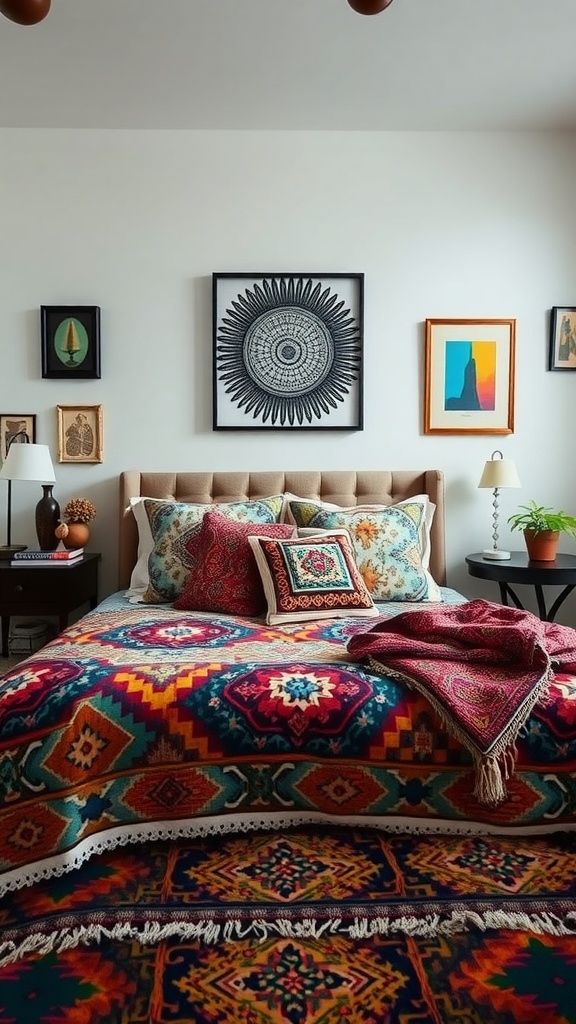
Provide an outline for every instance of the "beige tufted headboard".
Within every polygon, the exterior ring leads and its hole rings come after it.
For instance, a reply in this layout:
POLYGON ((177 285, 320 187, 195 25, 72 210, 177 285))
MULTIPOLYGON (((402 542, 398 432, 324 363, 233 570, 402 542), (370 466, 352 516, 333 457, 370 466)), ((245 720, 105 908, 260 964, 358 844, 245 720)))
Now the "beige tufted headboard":
POLYGON ((442 472, 437 470, 413 471, 343 471, 198 472, 144 472, 129 470, 120 475, 119 574, 119 589, 127 589, 137 557, 138 539, 135 519, 131 512, 126 513, 130 498, 140 496, 172 499, 184 502, 212 503, 258 498, 289 491, 302 497, 320 499, 344 506, 368 503, 392 504, 421 493, 426 493, 437 507, 431 531, 431 549, 430 569, 437 582, 444 586, 446 577, 444 519, 444 481, 442 472))

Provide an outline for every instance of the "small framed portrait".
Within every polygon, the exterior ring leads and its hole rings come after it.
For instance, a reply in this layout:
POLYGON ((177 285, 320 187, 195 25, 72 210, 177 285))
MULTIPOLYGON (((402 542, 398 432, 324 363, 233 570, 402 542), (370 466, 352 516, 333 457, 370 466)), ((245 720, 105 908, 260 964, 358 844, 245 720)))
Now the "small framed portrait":
POLYGON ((4 413, 0 415, 0 463, 4 462, 11 444, 16 443, 36 443, 36 414, 4 413))
POLYGON ((46 379, 97 379, 101 377, 100 356, 100 308, 96 306, 41 306, 42 377, 46 379))
POLYGON ((103 459, 103 414, 101 405, 86 405, 64 406, 58 405, 57 410, 58 456, 60 463, 101 463, 103 459))
POLYGON ((576 307, 552 307, 550 323, 549 358, 549 370, 576 370, 576 307))

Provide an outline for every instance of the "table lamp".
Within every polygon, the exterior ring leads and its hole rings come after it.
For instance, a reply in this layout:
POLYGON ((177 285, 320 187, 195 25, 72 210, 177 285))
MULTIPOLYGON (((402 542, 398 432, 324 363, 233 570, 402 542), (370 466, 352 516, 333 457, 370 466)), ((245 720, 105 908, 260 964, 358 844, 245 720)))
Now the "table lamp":
POLYGON ((493 543, 492 548, 483 549, 483 557, 487 559, 504 560, 511 558, 510 552, 500 549, 498 545, 499 490, 503 488, 517 488, 521 485, 514 462, 510 460, 504 459, 501 451, 496 450, 492 454, 491 459, 486 461, 478 487, 483 488, 490 488, 494 490, 493 503, 493 529, 492 533, 493 543))
POLYGON ((55 475, 48 445, 31 443, 26 432, 20 431, 9 439, 7 455, 0 470, 0 479, 8 480, 7 525, 7 544, 0 547, 0 560, 11 559, 16 551, 26 550, 26 545, 12 545, 11 540, 11 513, 12 481, 37 481, 43 484, 44 493, 36 507, 36 529, 41 550, 54 550, 58 543, 54 531, 59 519, 60 511, 58 504, 52 495, 52 487, 55 482, 55 475))

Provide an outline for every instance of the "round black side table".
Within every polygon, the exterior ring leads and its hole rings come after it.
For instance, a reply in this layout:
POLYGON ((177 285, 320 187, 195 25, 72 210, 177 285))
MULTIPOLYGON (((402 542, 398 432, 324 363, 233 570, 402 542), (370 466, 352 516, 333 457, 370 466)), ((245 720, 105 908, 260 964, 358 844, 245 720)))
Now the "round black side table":
POLYGON ((510 584, 525 584, 532 585, 535 591, 539 617, 543 620, 552 622, 567 597, 576 586, 576 556, 568 554, 558 554, 554 562, 542 562, 530 561, 525 552, 512 552, 509 560, 495 560, 485 559, 481 553, 470 554, 465 558, 470 576, 497 582, 499 586, 502 604, 508 605, 508 598, 520 609, 525 608, 510 584), (560 586, 564 588, 547 611, 543 588, 547 586, 560 586))

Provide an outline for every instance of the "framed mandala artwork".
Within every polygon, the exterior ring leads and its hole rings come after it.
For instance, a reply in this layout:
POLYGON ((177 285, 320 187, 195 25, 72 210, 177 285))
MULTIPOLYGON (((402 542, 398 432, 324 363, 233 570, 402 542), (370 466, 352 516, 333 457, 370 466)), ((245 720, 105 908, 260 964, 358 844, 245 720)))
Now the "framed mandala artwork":
POLYGON ((361 430, 363 426, 363 340, 364 274, 253 273, 249 274, 213 273, 213 430, 261 429, 288 430, 361 430))

